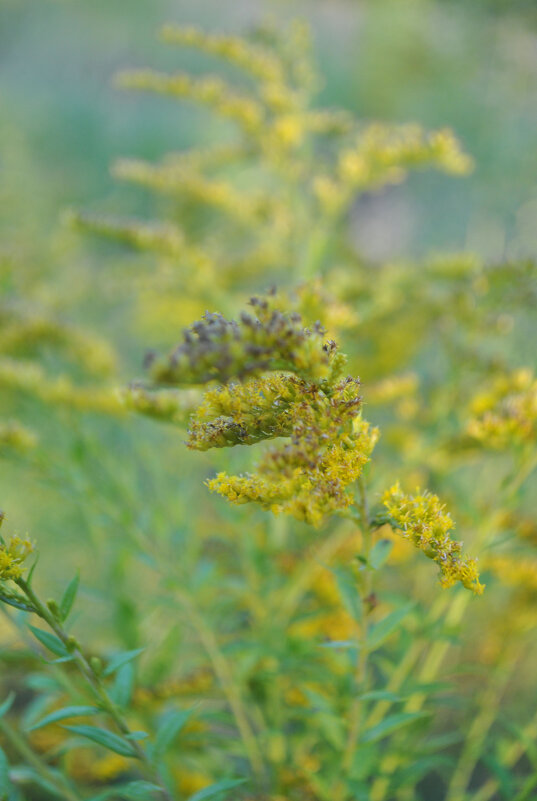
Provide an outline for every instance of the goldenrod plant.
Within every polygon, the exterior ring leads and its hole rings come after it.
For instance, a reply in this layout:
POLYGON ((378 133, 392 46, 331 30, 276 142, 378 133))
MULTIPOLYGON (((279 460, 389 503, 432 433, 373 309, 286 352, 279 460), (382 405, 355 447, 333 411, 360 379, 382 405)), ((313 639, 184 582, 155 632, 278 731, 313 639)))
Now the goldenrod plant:
POLYGON ((537 524, 533 507, 537 419, 533 338, 536 270, 530 258, 498 265, 463 252, 378 263, 365 255, 353 224, 373 198, 381 199, 414 171, 433 167, 449 182, 469 173, 473 162, 450 130, 356 119, 346 110, 319 107, 320 80, 306 23, 259 24, 243 36, 172 24, 160 31, 169 56, 194 57, 193 70, 127 69, 117 75, 116 86, 196 109, 206 124, 193 146, 152 161, 135 153, 114 163, 112 176, 140 193, 139 212, 128 216, 114 193, 104 204, 106 211, 66 211, 59 237, 68 256, 55 271, 6 262, 6 303, 0 306, 0 451, 7 522, 37 536, 39 563, 32 540, 13 531, 0 543, 0 659, 5 702, 0 708, 0 797, 10 801, 105 801, 204 801, 530 801, 537 787, 532 741, 537 737, 537 711, 527 701, 534 689, 537 524))

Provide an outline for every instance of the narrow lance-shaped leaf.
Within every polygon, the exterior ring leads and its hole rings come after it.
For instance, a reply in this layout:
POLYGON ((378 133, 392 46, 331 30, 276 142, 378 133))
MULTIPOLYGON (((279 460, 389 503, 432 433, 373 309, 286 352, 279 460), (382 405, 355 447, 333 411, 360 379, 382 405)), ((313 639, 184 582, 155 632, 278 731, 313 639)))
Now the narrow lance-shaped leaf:
POLYGON ((154 798, 158 798, 157 793, 162 794, 162 788, 147 781, 139 780, 141 781, 134 781, 124 784, 119 784, 100 792, 96 795, 91 797, 88 801, 109 801, 109 799, 128 799, 128 801, 150 801, 154 798))
POLYGON ((402 621, 410 612, 414 606, 414 603, 409 603, 395 610, 370 628, 367 638, 367 647, 370 652, 379 647, 398 627, 402 621))
POLYGON ((34 731, 47 725, 63 720, 75 717, 79 717, 92 716, 98 714, 100 710, 96 707, 92 706, 69 706, 58 709, 47 715, 29 728, 29 731, 34 731))
POLYGON ((204 788, 188 798, 188 801, 206 801, 206 799, 214 798, 244 783, 246 780, 241 779, 239 780, 224 780, 210 786, 204 788))
POLYGON ((6 756, 3 750, 0 747, 0 799, 7 798, 12 786, 9 776, 9 764, 6 756))
POLYGON ((71 657, 65 646, 55 635, 33 626, 29 624, 29 628, 39 642, 58 657, 71 657))
POLYGON ((337 568, 332 570, 332 572, 335 578, 340 596, 347 611, 355 621, 360 622, 363 616, 362 601, 356 585, 356 581, 341 569, 337 568))
POLYGON ((428 715, 428 713, 420 712, 411 712, 407 713, 398 713, 390 715, 378 724, 365 732, 362 736, 362 742, 375 742, 418 719, 428 715))
POLYGON ((140 648, 124 652, 118 654, 110 660, 103 674, 104 676, 108 676, 112 674, 122 666, 139 656, 145 649, 144 648, 140 648))
POLYGON ((75 726, 65 726, 64 728, 79 736, 84 737, 102 746, 107 749, 123 756, 134 758, 137 754, 128 741, 118 735, 101 728, 85 725, 79 725, 75 726))
POLYGON ((375 544, 371 550, 369 557, 369 562, 372 568, 376 570, 383 566, 389 557, 393 547, 393 541, 385 539, 382 539, 375 543, 375 544))
POLYGON ((117 705, 123 708, 127 707, 130 701, 134 686, 135 674, 134 667, 130 661, 121 666, 117 671, 113 687, 110 692, 110 694, 117 705))
POLYGON ((59 610, 60 618, 63 623, 67 619, 73 606, 78 590, 80 578, 78 572, 68 585, 64 593, 60 603, 59 610))
POLYGON ((6 699, 0 706, 0 719, 8 712, 12 705, 15 699, 15 692, 10 692, 6 699))
POLYGON ((155 742, 153 746, 152 752, 154 760, 157 761, 162 757, 191 716, 193 712, 192 708, 187 710, 174 711, 164 716, 157 731, 155 742))

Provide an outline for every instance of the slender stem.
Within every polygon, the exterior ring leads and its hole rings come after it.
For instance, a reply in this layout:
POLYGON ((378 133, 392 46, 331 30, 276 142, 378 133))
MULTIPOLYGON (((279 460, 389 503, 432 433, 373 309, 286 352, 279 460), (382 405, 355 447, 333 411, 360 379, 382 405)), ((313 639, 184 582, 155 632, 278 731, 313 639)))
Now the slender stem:
POLYGON ((495 719, 507 683, 516 664, 510 649, 505 648, 502 657, 497 666, 493 678, 485 688, 480 700, 478 712, 470 726, 465 741, 463 749, 451 778, 446 795, 446 801, 465 801, 467 788, 482 750, 487 734, 495 719))
POLYGON ((373 591, 373 571, 369 563, 372 540, 372 531, 369 522, 369 510, 366 489, 364 480, 362 475, 358 480, 359 500, 358 506, 362 536, 362 555, 364 559, 364 572, 362 588, 362 596, 363 610, 360 633, 357 637, 357 657, 355 673, 355 695, 349 711, 347 741, 343 752, 341 766, 342 779, 336 791, 336 800, 347 798, 345 780, 352 771, 353 759, 359 739, 364 710, 361 698, 367 683, 368 665, 367 639, 368 635, 368 613, 367 604, 373 591))
MULTIPOLYGON (((502 488, 503 503, 509 505, 521 487, 537 466, 537 455, 532 454, 521 459, 518 468, 502 488)), ((435 678, 448 652, 451 644, 447 641, 436 641, 428 653, 419 676, 420 682, 427 683, 435 678)), ((470 593, 460 590, 451 603, 446 615, 446 623, 452 627, 458 625, 462 620, 471 598, 470 593)), ((371 791, 371 801, 385 801, 389 789, 390 781, 389 776, 398 766, 388 757, 382 763, 386 770, 386 775, 378 777, 373 784, 371 791)), ((475 545, 480 548, 485 547, 496 522, 499 513, 495 511, 483 521, 475 545)), ((490 779, 473 798, 473 801, 489 801, 498 787, 497 779, 490 779)), ((405 711, 411 712, 420 710, 426 699, 426 694, 416 694, 405 704, 405 711)), ((537 734, 537 716, 534 725, 537 734)), ((520 757, 513 757, 515 763, 520 757)))
MULTIPOLYGON (((85 679, 102 709, 111 717, 119 731, 126 737, 132 734, 130 727, 118 707, 109 695, 99 676, 83 653, 80 648, 66 632, 45 604, 44 605, 24 578, 20 578, 16 582, 31 603, 36 614, 43 619, 70 653, 79 671, 85 679)), ((137 757, 143 765, 146 773, 160 788, 167 801, 172 801, 172 797, 167 789, 162 784, 143 747, 135 740, 129 739, 130 744, 137 757)))
MULTIPOLYGON (((519 738, 509 747, 503 760, 503 766, 508 770, 512 770, 517 763, 524 755, 528 747, 528 743, 532 743, 537 737, 537 712, 530 721, 524 728, 519 738)), ((483 786, 478 790, 473 792, 472 797, 472 801, 489 801, 497 793, 500 783, 498 778, 494 777, 487 780, 483 786)))
POLYGON ((0 719, 0 729, 6 738, 24 761, 29 766, 37 773, 44 782, 55 788, 59 795, 67 801, 81 801, 81 796, 67 781, 63 776, 53 771, 29 745, 19 732, 18 733, 4 717, 0 719))
POLYGON ((230 707, 233 714, 251 766, 257 778, 262 779, 265 772, 262 754, 254 732, 251 725, 227 660, 220 649, 216 636, 196 607, 194 603, 185 592, 175 588, 175 595, 188 612, 190 619, 206 652, 210 659, 217 677, 227 698, 230 707))

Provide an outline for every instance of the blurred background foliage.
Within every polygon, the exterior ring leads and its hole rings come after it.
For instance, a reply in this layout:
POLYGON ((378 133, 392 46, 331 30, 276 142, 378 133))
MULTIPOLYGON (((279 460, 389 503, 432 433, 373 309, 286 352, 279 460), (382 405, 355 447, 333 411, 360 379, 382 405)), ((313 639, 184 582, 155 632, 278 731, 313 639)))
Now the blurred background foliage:
MULTIPOLYGON (((68 336, 40 327, 31 357, 49 375, 68 375, 73 387, 91 388, 93 407, 111 403, 108 415, 78 414, 70 387, 58 387, 48 396, 6 392, 0 380, 0 416, 19 420, 40 443, 29 457, 7 452, 0 464, 2 501, 14 526, 38 539, 41 552, 40 583, 55 596, 76 568, 84 568, 80 624, 101 653, 152 643, 157 653, 140 678, 145 687, 175 676, 176 654, 181 653, 179 697, 195 674, 193 695, 210 687, 196 638, 180 618, 169 632, 169 614, 148 556, 142 558, 132 543, 145 538, 160 540, 176 555, 175 580, 190 580, 206 611, 218 606, 215 622, 227 634, 234 601, 222 602, 222 594, 235 592, 233 531, 247 520, 258 545, 267 537, 265 515, 255 511, 238 514, 207 494, 202 482, 227 457, 186 454, 182 436, 130 416, 92 388, 124 384, 139 375, 146 347, 174 343, 182 327, 200 314, 196 298, 184 297, 176 329, 169 330, 174 311, 144 300, 147 277, 157 273, 154 253, 133 254, 127 247, 82 237, 60 219, 67 208, 158 219, 168 207, 166 202, 111 178, 109 166, 124 156, 158 161, 167 152, 212 145, 229 134, 227 124, 192 106, 153 96, 118 91, 111 78, 120 69, 138 64, 202 74, 209 66, 226 75, 228 69, 193 51, 161 46, 155 33, 164 22, 195 23, 208 30, 240 32, 271 17, 279 23, 299 15, 311 22, 320 76, 319 105, 346 109, 362 120, 452 128, 475 161, 474 173, 462 179, 431 171, 412 174, 406 182, 359 196, 350 213, 350 261, 387 264, 387 285, 415 300, 417 312, 403 303, 374 318, 368 341, 347 340, 354 367, 367 385, 409 367, 418 374, 424 397, 396 408, 375 408, 373 392, 366 413, 387 431, 379 448, 392 468, 410 467, 416 483, 431 479, 441 486, 468 530, 491 504, 491 489, 511 467, 510 457, 456 464, 451 472, 435 453, 435 442, 456 432, 457 405, 475 393, 473 365, 456 378, 427 308, 418 278, 399 284, 397 261, 422 263, 438 252, 470 251, 488 265, 537 257, 537 14, 534 2, 487 0, 471 3, 434 0, 277 3, 168 0, 76 3, 65 0, 0 0, 0 323, 5 324, 13 310, 25 320, 63 320, 68 336), (391 314, 400 312, 406 338, 420 340, 407 354, 391 314)), ((480 336, 486 328, 485 353, 513 367, 535 367, 534 273, 529 269, 503 275, 495 286, 491 316, 479 317, 480 336)), ((475 606, 456 655, 463 666, 476 658, 476 635, 495 620, 495 633, 478 641, 477 660, 457 681, 468 696, 496 658, 513 609, 518 609, 525 637, 534 625, 534 588, 525 599, 490 594, 483 607, 475 606)), ((523 716, 525 688, 533 688, 534 654, 526 641, 512 647, 520 681, 509 685, 510 720, 523 716)), ((466 281, 464 266, 460 285, 434 283, 438 316, 451 317, 443 302, 471 317, 480 289, 466 281)), ((411 591, 426 603, 435 589, 428 565, 409 569, 404 547, 393 564, 405 566, 404 590, 387 588, 387 598, 411 591)), ((526 543, 536 544, 530 489, 521 499, 516 518, 498 526, 498 538, 525 522, 526 543)), ((269 526, 273 544, 256 567, 263 573, 270 558, 285 558, 278 550, 281 522, 269 526)), ((348 305, 368 309, 367 288, 348 286, 348 305)), ((7 622, 2 631, 4 664, 10 666, 14 633, 7 622)), ((461 697, 448 697, 445 730, 460 712, 461 697)), ((433 775, 423 787, 424 798, 436 799, 433 775)), ((248 464, 248 455, 232 453, 238 467, 248 464)), ((377 489, 394 474, 382 470, 377 489)), ((300 673, 300 657, 295 653, 294 676, 300 673)), ((200 761, 194 744, 193 776, 200 761)), ((236 311, 236 298, 230 296, 228 311, 236 311)), ((250 289, 237 283, 239 298, 250 289)), ((15 681, 8 666, 5 685, 15 681)), ((331 288, 344 293, 345 281, 331 288)), ((248 652, 242 668, 248 677, 248 652)))

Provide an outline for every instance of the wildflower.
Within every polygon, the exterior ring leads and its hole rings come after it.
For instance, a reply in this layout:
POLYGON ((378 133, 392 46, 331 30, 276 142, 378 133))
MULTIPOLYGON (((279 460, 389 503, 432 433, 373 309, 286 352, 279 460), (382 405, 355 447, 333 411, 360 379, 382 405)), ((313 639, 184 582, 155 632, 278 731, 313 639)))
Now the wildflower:
POLYGON ((121 397, 126 407, 151 417, 176 424, 186 424, 189 416, 199 401, 199 395, 196 390, 180 391, 173 389, 160 390, 159 392, 153 392, 140 385, 134 384, 122 392, 121 397))
POLYGON ((298 404, 289 443, 268 450, 258 466, 257 473, 244 476, 231 476, 221 473, 208 482, 208 487, 238 504, 256 502, 276 513, 285 512, 318 528, 328 514, 340 512, 353 503, 353 496, 347 489, 360 475, 371 454, 378 437, 378 430, 372 427, 358 415, 359 401, 350 404, 339 417, 337 403, 333 405, 329 402, 317 405, 298 404))
POLYGON ((520 369, 496 379, 489 389, 476 397, 472 404, 473 416, 467 425, 467 431, 470 436, 485 446, 501 449, 506 447, 511 443, 521 443, 534 441, 537 435, 537 380, 530 369, 520 369))
POLYGON ((281 312, 270 297, 266 299, 253 298, 251 302, 256 314, 243 313, 239 321, 228 320, 218 313, 206 313, 203 318, 184 331, 183 341, 168 358, 149 357, 150 374, 156 382, 166 384, 200 384, 215 379, 224 384, 234 378, 239 380, 269 370, 287 370, 314 380, 328 379, 334 348, 323 343, 323 328, 318 324, 310 329, 303 328, 299 314, 281 312))
MULTIPOLYGON (((21 578, 23 570, 23 564, 29 555, 33 552, 34 548, 33 544, 27 539, 22 539, 17 536, 12 536, 7 543, 0 537, 0 581, 9 581, 21 578)), ((5 519, 4 513, 0 511, 0 527, 5 519)))
POLYGON ((117 76, 117 84, 123 88, 151 91, 189 100, 208 107, 220 115, 231 119, 248 133, 261 131, 264 120, 264 108, 254 99, 245 94, 238 93, 219 77, 211 76, 196 79, 185 73, 165 74, 150 69, 124 71, 117 76))
MULTIPOLYGON (((322 326, 318 323, 309 328, 304 327, 295 306, 300 304, 317 306, 319 300, 315 292, 299 292, 295 297, 279 295, 274 291, 266 297, 251 299, 255 314, 243 313, 238 321, 228 320, 218 314, 209 314, 185 331, 183 341, 167 359, 151 357, 149 365, 153 380, 166 384, 187 384, 219 381, 218 385, 209 388, 190 420, 188 446, 196 451, 254 443, 284 437, 286 441, 267 450, 253 473, 234 477, 222 472, 208 482, 208 486, 236 504, 255 502, 275 513, 284 512, 318 527, 328 514, 343 511, 354 501, 348 487, 360 476, 378 438, 378 431, 361 418, 360 380, 343 375, 346 358, 332 341, 324 342, 322 326)), ((125 397, 128 404, 147 414, 176 421, 181 417, 179 396, 172 392, 161 396, 135 387, 125 397)))
POLYGON ((449 587, 460 581, 464 587, 478 594, 482 594, 484 587, 480 582, 476 559, 463 557, 462 552, 462 543, 451 539, 449 533, 454 526, 454 522, 437 496, 427 492, 422 493, 418 492, 414 496, 403 493, 398 483, 384 493, 383 502, 391 517, 392 526, 402 531, 404 537, 408 539, 428 557, 436 562, 440 569, 440 582, 443 587, 449 587))
POLYGON ((494 572, 503 584, 513 587, 518 591, 525 591, 532 594, 537 593, 537 561, 533 558, 510 556, 512 555, 499 555, 487 558, 486 567, 494 572))
POLYGON ((241 37, 218 34, 209 34, 193 26, 182 26, 167 24, 161 31, 162 38, 166 43, 194 47, 206 53, 220 57, 241 68, 262 82, 272 84, 282 83, 285 79, 282 61, 268 49, 252 43, 241 37))
POLYGON ((45 403, 55 404, 83 411, 91 411, 104 414, 115 415, 123 413, 124 408, 117 396, 115 388, 103 387, 85 387, 75 386, 67 376, 61 375, 50 379, 39 364, 31 362, 23 362, 7 358, 0 358, 0 386, 28 393, 38 398, 45 403))

